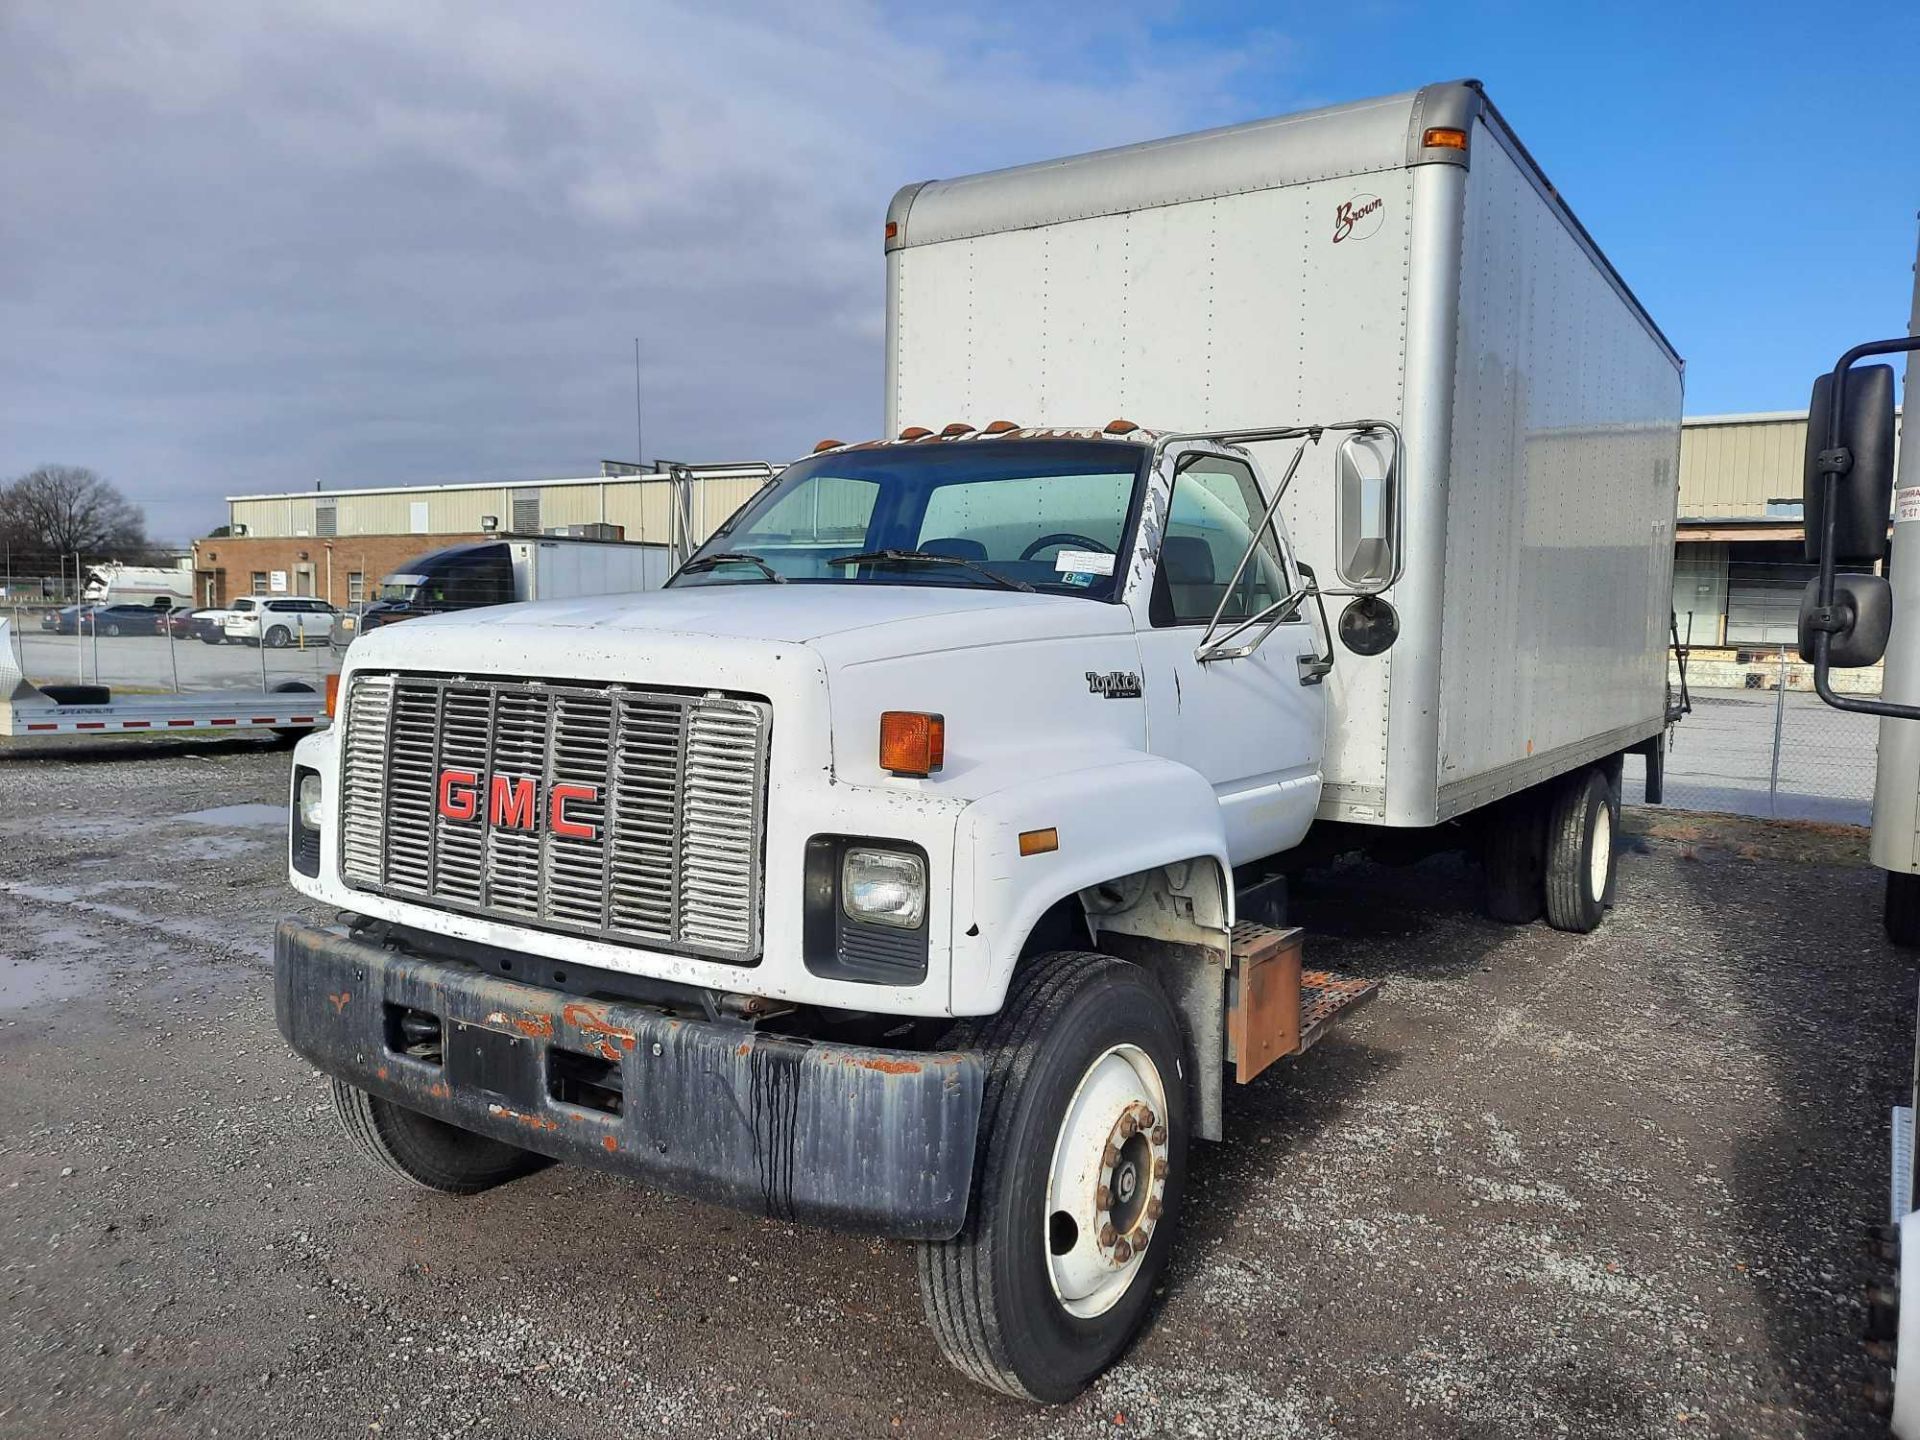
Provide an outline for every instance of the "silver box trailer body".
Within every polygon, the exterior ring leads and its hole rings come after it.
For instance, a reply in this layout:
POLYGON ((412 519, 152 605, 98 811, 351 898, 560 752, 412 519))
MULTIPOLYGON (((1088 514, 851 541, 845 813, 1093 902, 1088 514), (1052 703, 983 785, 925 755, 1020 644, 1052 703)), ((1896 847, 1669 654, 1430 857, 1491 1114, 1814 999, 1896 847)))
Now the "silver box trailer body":
POLYGON ((523 600, 559 599, 658 590, 674 567, 670 550, 665 545, 564 539, 516 539, 508 541, 514 573, 516 595, 523 600))
MULTIPOLYGON (((1355 416, 1390 418, 1404 433, 1405 578, 1388 593, 1405 627, 1388 654, 1333 669, 1321 818, 1428 827, 1542 780, 1660 736, 1667 718, 1666 667, 1683 367, 1678 355, 1473 81, 901 190, 888 213, 887 430, 1008 418, 1021 425, 1086 424, 1117 415, 1157 427, 1199 431, 1355 416)), ((1295 544, 1323 578, 1334 574, 1332 494, 1302 482, 1282 509, 1295 544)))

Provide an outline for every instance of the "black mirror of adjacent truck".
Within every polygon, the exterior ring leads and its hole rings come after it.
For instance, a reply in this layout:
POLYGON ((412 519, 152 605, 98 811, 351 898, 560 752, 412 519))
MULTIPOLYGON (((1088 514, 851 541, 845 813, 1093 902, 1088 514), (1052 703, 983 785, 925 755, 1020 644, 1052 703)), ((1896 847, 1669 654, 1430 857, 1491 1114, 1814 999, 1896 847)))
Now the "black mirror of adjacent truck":
MULTIPOLYGON (((1837 626, 1829 631, 1828 665, 1838 668, 1860 668, 1876 664, 1885 653, 1891 630, 1893 606, 1889 580, 1877 575, 1836 575, 1832 610, 1837 626)), ((1804 591, 1799 611, 1798 652, 1803 662, 1815 662, 1813 619, 1819 609, 1819 579, 1813 579, 1804 591)))
POLYGON ((1837 563, 1868 563, 1886 557, 1895 453, 1894 371, 1891 365, 1856 366, 1847 372, 1838 453, 1829 453, 1833 374, 1824 374, 1814 383, 1808 421, 1803 484, 1803 508, 1806 560, 1818 563, 1828 531, 1824 505, 1828 472, 1834 473, 1833 560, 1837 563))
POLYGON ((1340 444, 1337 454, 1337 570, 1343 582, 1354 591, 1368 595, 1387 589, 1396 577, 1396 553, 1398 542, 1397 447, 1392 433, 1382 430, 1353 433, 1340 444))

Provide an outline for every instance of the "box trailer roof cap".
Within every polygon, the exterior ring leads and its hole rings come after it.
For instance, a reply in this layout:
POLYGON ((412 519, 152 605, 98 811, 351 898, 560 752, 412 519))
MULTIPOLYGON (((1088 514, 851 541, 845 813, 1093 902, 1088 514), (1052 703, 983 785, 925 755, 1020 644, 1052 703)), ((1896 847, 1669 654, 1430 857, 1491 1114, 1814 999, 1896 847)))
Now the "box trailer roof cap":
POLYGON ((1408 92, 966 176, 912 183, 896 192, 887 212, 885 246, 889 252, 1329 179, 1435 164, 1469 168, 1475 121, 1511 153, 1538 191, 1679 367, 1678 353, 1474 79, 1433 84, 1408 92))

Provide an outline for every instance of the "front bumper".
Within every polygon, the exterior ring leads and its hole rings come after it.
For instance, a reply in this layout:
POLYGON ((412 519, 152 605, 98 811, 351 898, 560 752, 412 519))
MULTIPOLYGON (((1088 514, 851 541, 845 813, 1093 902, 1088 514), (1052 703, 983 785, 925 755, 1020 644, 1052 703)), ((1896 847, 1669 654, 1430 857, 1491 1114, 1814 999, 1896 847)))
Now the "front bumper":
POLYGON ((275 984, 278 1025, 291 1046, 320 1069, 363 1090, 454 1125, 572 1163, 609 1171, 774 1218, 912 1239, 945 1239, 957 1233, 965 1219, 983 1087, 981 1063, 967 1052, 914 1052, 820 1044, 730 1024, 680 1019, 635 1003, 592 1001, 500 979, 458 962, 428 959, 286 920, 275 933, 275 984), (609 1062, 618 1078, 619 1114, 557 1100, 554 1055, 609 1062), (390 1045, 395 1010, 402 1008, 440 1017, 445 1064, 426 1063, 390 1045))

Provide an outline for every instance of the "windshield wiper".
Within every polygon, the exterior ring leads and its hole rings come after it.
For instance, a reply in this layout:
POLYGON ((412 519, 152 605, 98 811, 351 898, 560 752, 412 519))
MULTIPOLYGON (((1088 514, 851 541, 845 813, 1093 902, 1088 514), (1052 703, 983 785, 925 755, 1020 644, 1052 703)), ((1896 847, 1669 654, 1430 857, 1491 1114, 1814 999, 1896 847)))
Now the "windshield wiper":
POLYGON ((981 564, 961 557, 923 551, 888 548, 829 558, 825 563, 831 566, 890 563, 929 563, 964 568, 1001 587, 1029 593, 1035 593, 1035 587, 1023 581, 1000 574, 981 564))
POLYGON ((716 568, 722 564, 743 563, 756 566, 771 583, 786 583, 788 578, 773 568, 760 556, 745 552, 717 552, 692 558, 680 568, 679 574, 699 573, 716 568))

